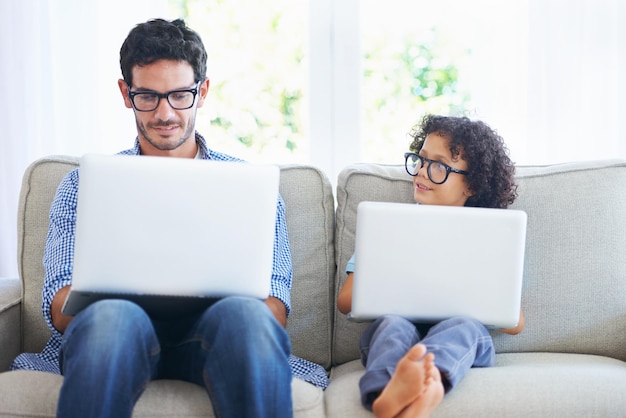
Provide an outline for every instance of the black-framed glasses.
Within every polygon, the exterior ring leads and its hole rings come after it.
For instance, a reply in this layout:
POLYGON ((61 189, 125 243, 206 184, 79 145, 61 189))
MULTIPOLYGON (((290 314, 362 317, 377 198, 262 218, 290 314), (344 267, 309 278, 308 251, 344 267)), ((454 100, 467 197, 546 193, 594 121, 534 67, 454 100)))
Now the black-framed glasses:
POLYGON ((408 174, 412 176, 417 176, 420 170, 427 161, 427 173, 429 180, 435 184, 441 184, 445 183, 450 173, 455 173, 463 175, 469 174, 470 172, 451 167, 441 162, 429 159, 418 154, 410 152, 406 152, 405 155, 405 168, 408 174))
POLYGON ((164 93, 159 93, 152 91, 130 91, 130 84, 128 87, 130 100, 134 108, 138 111, 145 112, 154 111, 158 106, 161 99, 166 99, 170 106, 176 110, 183 110, 191 108, 194 105, 196 96, 198 93, 200 82, 195 87, 188 89, 175 90, 164 93))

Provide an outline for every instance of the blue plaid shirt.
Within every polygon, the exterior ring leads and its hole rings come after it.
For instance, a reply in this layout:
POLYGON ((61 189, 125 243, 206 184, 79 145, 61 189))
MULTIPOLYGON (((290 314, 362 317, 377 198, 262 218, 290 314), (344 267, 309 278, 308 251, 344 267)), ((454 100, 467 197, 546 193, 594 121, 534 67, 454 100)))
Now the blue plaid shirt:
MULTIPOLYGON (((51 337, 41 353, 23 353, 14 360, 11 369, 36 370, 60 374, 59 357, 62 335, 53 327, 51 315, 51 304, 54 296, 61 288, 71 284, 74 247, 74 238, 79 175, 76 169, 69 173, 60 184, 51 206, 49 227, 43 259, 45 276, 42 294, 42 309, 44 318, 52 332, 51 337)), ((292 276, 292 265, 285 216, 284 201, 279 196, 277 214, 276 231, 274 245, 274 259, 270 295, 279 299, 285 304, 288 314, 291 310, 290 295, 292 276)), ((324 369, 319 365, 292 355, 289 360, 294 376, 323 388, 328 385, 328 378, 324 369)), ((207 160, 243 161, 234 157, 211 150, 207 147, 206 142, 200 134, 196 133, 196 141, 199 147, 199 158, 207 160)), ((136 139, 134 147, 118 154, 125 155, 140 155, 138 138, 136 139)))

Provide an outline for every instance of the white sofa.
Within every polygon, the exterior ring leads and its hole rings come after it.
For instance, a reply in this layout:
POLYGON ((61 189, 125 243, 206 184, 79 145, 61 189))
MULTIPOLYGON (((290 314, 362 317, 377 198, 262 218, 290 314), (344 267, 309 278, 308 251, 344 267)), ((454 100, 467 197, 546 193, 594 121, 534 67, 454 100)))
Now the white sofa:
MULTIPOLYGON (((594 161, 539 167, 518 167, 519 197, 513 207, 527 211, 528 224, 523 296, 526 329, 518 336, 493 333, 497 352, 496 367, 472 370, 456 389, 447 395, 434 413, 434 417, 593 417, 626 416, 626 261, 626 160, 594 161)), ((281 192, 285 200, 294 267, 292 299, 293 309, 288 326, 295 354, 325 366, 332 381, 325 391, 297 379, 292 383, 295 417, 344 417, 371 416, 359 403, 358 380, 364 370, 359 361, 358 339, 364 325, 349 322, 335 308, 335 296, 345 277, 344 267, 353 250, 357 203, 363 200, 411 202, 411 181, 402 166, 359 164, 346 167, 337 180, 336 200, 327 177, 315 167, 297 165, 281 166, 281 192)), ((42 257, 50 203, 60 179, 78 164, 75 157, 55 156, 35 161, 25 172, 18 213, 18 258, 20 279, 0 279, 0 417, 54 417, 61 376, 38 372, 7 371, 12 360, 20 351, 39 352, 50 334, 41 316, 42 257)), ((134 417, 213 417, 210 401, 201 387, 178 381, 153 381, 135 407, 134 417)))

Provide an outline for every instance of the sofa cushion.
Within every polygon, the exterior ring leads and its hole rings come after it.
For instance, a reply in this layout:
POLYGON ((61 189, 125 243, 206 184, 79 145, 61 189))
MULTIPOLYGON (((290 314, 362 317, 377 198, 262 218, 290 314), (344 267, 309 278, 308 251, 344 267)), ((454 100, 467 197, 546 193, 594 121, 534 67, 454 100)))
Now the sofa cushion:
MULTIPOLYGON (((527 239, 522 304, 527 325, 521 334, 514 336, 493 332, 497 352, 539 351, 596 354, 626 360, 626 264, 620 261, 626 251, 626 162, 618 160, 561 164, 542 167, 518 167, 519 196, 512 208, 524 210, 528 215, 527 239)), ((368 164, 355 164, 345 168, 339 175, 337 189, 336 240, 337 291, 345 279, 345 266, 354 249, 354 237, 357 204, 363 200, 412 202, 412 182, 403 167, 368 164)), ((336 365, 359 358, 358 344, 359 336, 366 325, 352 323, 336 310, 332 358, 336 365)))
MULTIPOLYGON (((330 182, 322 172, 314 167, 299 165, 286 165, 281 167, 280 191, 285 202, 288 230, 294 270, 292 289, 292 312, 288 320, 288 331, 292 339, 292 346, 294 354, 329 368, 331 361, 330 345, 331 333, 329 325, 332 318, 334 294, 332 285, 334 278, 334 199, 330 182)), ((23 339, 21 351, 40 352, 51 334, 41 314, 41 290, 43 282, 43 270, 42 259, 49 222, 49 208, 59 183, 68 172, 78 166, 78 157, 52 156, 32 162, 24 174, 19 206, 18 239, 19 268, 23 283, 22 320, 23 339)))
MULTIPOLYGON (((411 178, 402 166, 361 163, 348 166, 338 175, 337 190, 336 232, 335 237, 337 271, 335 280, 337 294, 347 276, 345 272, 346 265, 354 250, 354 243, 357 206, 362 201, 382 201, 412 203, 413 199, 411 178)), ((360 355, 358 344, 359 338, 368 323, 357 323, 348 321, 345 316, 335 309, 335 317, 333 343, 333 360, 335 364, 341 364, 347 361, 358 359, 360 355)))
POLYGON ((49 214, 50 206, 58 185, 65 175, 78 165, 78 159, 74 157, 56 156, 37 160, 28 167, 23 177, 18 210, 18 267, 23 287, 22 310, 22 351, 39 353, 49 338, 50 332, 43 318, 41 310, 42 302, 41 295, 44 273, 42 261, 46 237, 49 225, 49 214))
MULTIPOLYGON (((443 417, 573 417, 583 416, 594 417, 623 416, 626 405, 626 363, 619 360, 592 355, 549 353, 503 353, 497 355, 495 367, 472 369, 454 390, 445 395, 443 401, 432 414, 432 418, 443 417)), ((332 383, 325 393, 326 413, 328 418, 338 418, 360 416, 374 416, 361 406, 358 382, 364 370, 359 361, 355 360, 334 368, 331 374, 332 383)))
POLYGON ((622 262, 626 249, 626 164, 622 159, 561 164, 542 167, 518 167, 519 196, 512 207, 526 211, 528 215, 527 241, 522 303, 527 324, 524 330, 519 336, 510 336, 499 333, 493 335, 498 352, 538 351, 595 354, 626 360, 626 263, 622 262))
POLYGON ((19 339, 14 337, 19 335, 20 327, 21 291, 22 290, 21 283, 18 278, 6 278, 0 277, 0 370, 7 370, 15 357, 20 353, 20 343, 19 339))
POLYGON ((334 296, 333 286, 335 273, 334 260, 334 199, 330 182, 321 171, 313 167, 288 165, 281 167, 281 177, 280 192, 285 202, 288 233, 290 242, 294 272, 291 296, 292 312, 288 320, 287 329, 292 339, 292 350, 294 354, 329 368, 331 363, 331 323, 333 318, 334 296))
MULTIPOLYGON (((63 380, 61 376, 43 372, 27 371, 0 372, 0 417, 55 417, 59 391, 63 380)), ((214 417, 210 400, 204 388, 191 383, 173 380, 158 380, 150 382, 135 406, 132 417, 214 417)), ((292 385, 294 416, 298 418, 324 417, 323 390, 298 379, 293 379, 292 385)))

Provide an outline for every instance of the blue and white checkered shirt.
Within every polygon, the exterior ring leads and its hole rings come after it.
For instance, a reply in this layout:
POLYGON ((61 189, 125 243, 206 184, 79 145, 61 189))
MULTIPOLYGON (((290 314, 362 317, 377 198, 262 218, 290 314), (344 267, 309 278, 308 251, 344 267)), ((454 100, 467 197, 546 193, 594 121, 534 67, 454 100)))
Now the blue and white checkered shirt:
MULTIPOLYGON (((36 370, 60 374, 59 359, 59 352, 63 335, 52 326, 51 305, 54 295, 62 288, 71 284, 74 249, 74 237, 79 176, 78 168, 69 173, 59 185, 50 209, 50 224, 43 259, 45 276, 42 294, 42 309, 44 318, 52 332, 51 337, 41 353, 23 353, 16 358, 11 366, 11 370, 36 370)), ((277 214, 276 231, 274 245, 274 259, 270 295, 279 299, 285 304, 288 314, 291 310, 290 301, 290 293, 292 278, 292 264, 285 217, 284 201, 279 196, 277 214)), ((328 378, 324 369, 319 365, 292 355, 289 360, 294 376, 326 389, 328 383, 328 378)), ((243 161, 234 157, 208 149, 205 139, 196 132, 196 141, 199 147, 199 158, 209 160, 234 161, 243 161)), ((136 139, 134 148, 118 153, 124 155, 140 155, 139 141, 136 139)))

